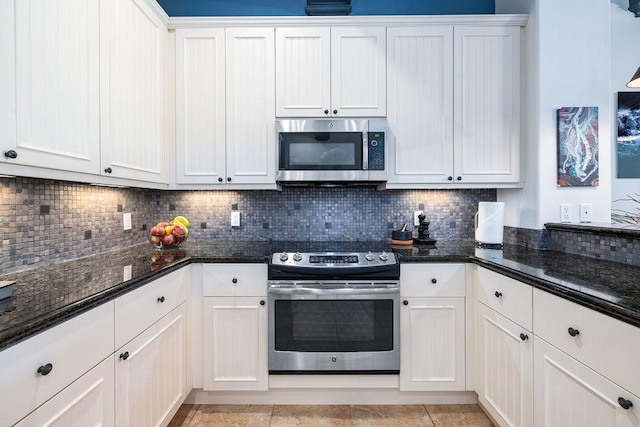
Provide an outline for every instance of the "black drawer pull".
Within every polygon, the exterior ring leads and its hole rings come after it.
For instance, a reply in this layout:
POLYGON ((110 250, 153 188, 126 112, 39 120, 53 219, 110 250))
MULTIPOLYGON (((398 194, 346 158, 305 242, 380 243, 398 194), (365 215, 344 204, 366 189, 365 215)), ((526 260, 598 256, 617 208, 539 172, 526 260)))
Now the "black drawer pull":
POLYGON ((110 174, 113 171, 111 167, 108 167, 104 169, 105 172, 110 174))
POLYGON ((570 327, 569 329, 568 327, 568 333, 573 337, 575 337, 580 334, 579 330, 575 329, 570 327))
POLYGON ((497 291, 494 293, 495 297, 499 298, 502 297, 502 293, 498 291, 497 291))
POLYGON ((120 354, 119 358, 122 360, 127 360, 129 356, 129 353, 127 352, 123 352, 125 353, 120 354))
POLYGON ((44 376, 48 375, 52 370, 53 369, 53 365, 50 363, 46 363, 48 364, 39 367, 37 371, 39 373, 44 376))
POLYGON ((260 303, 261 306, 264 306, 265 305, 265 301, 263 300, 261 300, 260 303))
POLYGON ((163 296, 160 297, 156 300, 160 303, 163 303, 165 301, 165 297, 163 296))
POLYGON ((619 405, 626 410, 629 410, 632 406, 633 408, 633 403, 629 400, 622 398, 624 397, 619 397, 618 400, 619 405))
POLYGON ((437 279, 436 278, 432 278, 431 281, 434 285, 435 284, 437 283, 437 279))
POLYGON ((232 281, 232 283, 236 284, 238 281, 238 279, 237 278, 233 278, 232 281))
POLYGON ((16 159, 18 156, 17 152, 13 150, 9 150, 4 153, 5 158, 6 157, 12 159, 16 159))
POLYGON ((520 335, 519 335, 521 340, 524 341, 528 339, 529 338, 528 335, 524 334, 525 333, 520 333, 520 335))
POLYGON ((410 303, 406 300, 404 300, 403 303, 405 306, 409 304, 410 303))
POLYGON ((329 110, 325 109, 324 112, 325 115, 328 115, 329 114, 329 110))

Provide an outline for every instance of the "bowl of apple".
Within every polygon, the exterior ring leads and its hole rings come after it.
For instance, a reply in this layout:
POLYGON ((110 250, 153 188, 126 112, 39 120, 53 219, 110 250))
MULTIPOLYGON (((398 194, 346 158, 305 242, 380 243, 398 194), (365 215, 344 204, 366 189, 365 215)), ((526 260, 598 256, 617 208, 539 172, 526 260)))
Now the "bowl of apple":
POLYGON ((156 249, 174 249, 179 247, 187 239, 189 231, 189 222, 184 216, 178 216, 168 222, 160 222, 150 229, 150 240, 156 249))

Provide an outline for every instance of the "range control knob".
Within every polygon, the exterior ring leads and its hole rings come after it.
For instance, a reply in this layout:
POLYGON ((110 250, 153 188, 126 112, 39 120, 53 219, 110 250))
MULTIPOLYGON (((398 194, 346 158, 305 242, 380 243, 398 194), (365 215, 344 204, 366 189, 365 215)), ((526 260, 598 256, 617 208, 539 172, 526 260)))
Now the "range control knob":
POLYGON ((383 251, 379 256, 380 260, 385 261, 386 261, 390 258, 389 257, 387 253, 383 251))
POLYGON ((293 256, 293 260, 297 262, 302 260, 303 257, 302 256, 299 252, 296 252, 293 256))
POLYGON ((370 251, 365 255, 365 259, 368 261, 373 261, 375 259, 375 255, 370 251))
POLYGON ((288 260, 288 254, 286 252, 282 252, 279 256, 280 261, 282 261, 283 262, 288 260))

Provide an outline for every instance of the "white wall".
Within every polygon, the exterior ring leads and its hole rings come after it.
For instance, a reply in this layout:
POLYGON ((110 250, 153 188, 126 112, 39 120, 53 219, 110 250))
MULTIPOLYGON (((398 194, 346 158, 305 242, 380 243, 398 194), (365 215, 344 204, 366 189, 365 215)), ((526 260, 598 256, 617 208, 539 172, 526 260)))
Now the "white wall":
POLYGON ((640 193, 640 179, 617 179, 616 156, 616 141, 617 131, 615 119, 615 110, 617 106, 617 91, 635 91, 639 90, 625 87, 628 81, 640 65, 640 17, 636 18, 633 13, 628 11, 628 0, 612 0, 610 5, 611 21, 611 68, 612 124, 612 208, 622 209, 626 211, 636 211, 640 206, 634 203, 618 201, 625 198, 629 195, 640 193))
MULTIPOLYGON (((612 105, 610 91, 610 6, 607 0, 532 0, 528 2, 518 2, 519 6, 528 10, 511 10, 531 14, 525 33, 524 120, 522 145, 525 188, 521 190, 499 190, 498 199, 506 202, 505 225, 525 228, 542 229, 545 222, 559 222, 559 204, 568 203, 573 204, 573 220, 577 223, 579 203, 592 203, 594 222, 608 222, 610 218, 612 130, 612 105), (558 188, 556 171, 557 155, 556 114, 560 107, 597 106, 599 110, 600 162, 599 187, 558 188)), ((505 8, 504 1, 496 1, 496 12, 501 13, 505 8)))

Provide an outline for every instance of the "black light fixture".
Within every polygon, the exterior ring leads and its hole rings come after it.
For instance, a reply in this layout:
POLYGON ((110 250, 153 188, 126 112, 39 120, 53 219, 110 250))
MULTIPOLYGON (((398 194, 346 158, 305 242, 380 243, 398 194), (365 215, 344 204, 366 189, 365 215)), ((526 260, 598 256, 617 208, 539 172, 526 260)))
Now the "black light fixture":
POLYGON ((636 17, 640 17, 640 0, 629 0, 629 6, 628 10, 634 13, 636 17))
POLYGON ((627 84, 627 87, 632 88, 640 88, 640 66, 631 79, 627 84))
POLYGON ((305 8, 305 13, 310 16, 334 16, 349 15, 351 12, 351 0, 307 0, 307 5, 305 8))

